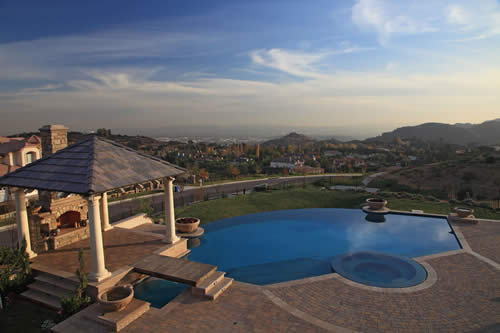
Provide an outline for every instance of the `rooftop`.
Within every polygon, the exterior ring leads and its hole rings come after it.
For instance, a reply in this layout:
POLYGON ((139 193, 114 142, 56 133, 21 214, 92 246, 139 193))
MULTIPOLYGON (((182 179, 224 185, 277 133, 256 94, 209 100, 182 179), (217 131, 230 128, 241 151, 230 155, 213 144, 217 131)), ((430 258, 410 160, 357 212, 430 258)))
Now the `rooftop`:
POLYGON ((100 138, 95 135, 88 139, 62 149, 51 155, 36 161, 5 176, 0 178, 0 185, 27 188, 82 194, 100 193, 126 186, 170 176, 175 176, 184 173, 185 169, 149 155, 141 153, 117 143, 100 138))

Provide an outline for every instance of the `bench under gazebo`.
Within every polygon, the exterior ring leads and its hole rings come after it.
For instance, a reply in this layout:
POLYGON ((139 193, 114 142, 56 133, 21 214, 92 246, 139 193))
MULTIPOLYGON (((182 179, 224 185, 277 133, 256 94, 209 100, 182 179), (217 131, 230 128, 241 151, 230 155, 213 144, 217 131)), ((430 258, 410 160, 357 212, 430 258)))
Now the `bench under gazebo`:
POLYGON ((101 281, 110 276, 110 272, 106 269, 102 231, 109 228, 107 205, 107 192, 113 190, 136 184, 162 180, 164 184, 165 230, 164 243, 173 244, 180 240, 175 231, 175 224, 173 186, 174 177, 184 173, 185 169, 149 155, 141 153, 119 144, 96 136, 92 137, 57 151, 9 174, 0 178, 0 185, 9 187, 14 194, 16 205, 16 218, 19 242, 26 240, 26 250, 31 259, 38 255, 32 250, 25 194, 25 190, 37 189, 41 195, 52 192, 79 195, 85 199, 88 205, 88 219, 90 239, 91 267, 89 278, 94 281, 101 281), (101 224, 101 214, 105 222, 101 224))

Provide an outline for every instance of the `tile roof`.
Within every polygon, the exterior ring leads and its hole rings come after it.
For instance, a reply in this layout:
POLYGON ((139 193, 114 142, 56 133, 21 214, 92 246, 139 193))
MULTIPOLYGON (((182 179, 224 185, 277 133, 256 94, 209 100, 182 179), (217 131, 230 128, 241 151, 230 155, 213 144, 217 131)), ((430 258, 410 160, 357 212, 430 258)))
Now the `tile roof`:
POLYGON ((101 193, 126 186, 166 177, 179 175, 187 171, 180 167, 149 155, 144 154, 114 142, 94 136, 88 139, 62 149, 47 157, 43 158, 0 178, 0 185, 82 194, 101 193))

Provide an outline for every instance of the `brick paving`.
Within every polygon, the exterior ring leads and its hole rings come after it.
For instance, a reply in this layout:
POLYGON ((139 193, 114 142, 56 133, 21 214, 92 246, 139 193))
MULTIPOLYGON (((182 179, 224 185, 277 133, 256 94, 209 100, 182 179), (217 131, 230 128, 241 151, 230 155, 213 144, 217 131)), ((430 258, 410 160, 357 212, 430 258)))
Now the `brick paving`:
POLYGON ((299 319, 278 307, 263 295, 259 287, 252 287, 242 283, 234 282, 231 288, 214 301, 205 300, 188 295, 181 295, 176 300, 177 304, 170 303, 162 309, 150 311, 121 331, 125 333, 138 332, 146 333, 153 332, 257 332, 324 332, 323 329, 299 319))
MULTIPOLYGON (((151 309, 122 332, 322 332, 336 327, 365 332, 500 332, 500 271, 471 254, 463 253, 431 258, 425 260, 437 273, 437 282, 427 289, 409 293, 378 292, 349 285, 334 276, 330 278, 305 280, 301 283, 270 287, 261 287, 237 282, 215 301, 202 300, 187 294, 181 295, 161 309, 151 309)), ((107 268, 113 270, 131 263, 165 245, 154 236, 131 231, 115 229, 104 233, 104 239, 107 268)), ((500 223, 484 223, 476 225, 458 225, 473 251, 500 263, 500 223)), ((87 240, 65 248, 40 255, 34 261, 51 265, 60 270, 75 271, 77 263, 77 248, 85 246, 88 260, 89 245, 87 240)))
POLYGON ((500 264, 500 223, 496 222, 480 222, 476 225, 461 223, 455 224, 459 227, 473 251, 478 253, 500 264))
MULTIPOLYGON (((152 254, 156 250, 167 245, 156 237, 136 233, 132 231, 116 228, 103 233, 103 239, 106 267, 111 272, 116 270, 124 266, 129 265, 148 255, 152 254)), ((33 260, 33 262, 62 271, 71 272, 75 272, 78 266, 78 249, 84 248, 84 256, 86 264, 86 270, 89 271, 91 267, 90 258, 90 240, 86 239, 59 249, 39 254, 33 260)))
POLYGON ((500 272, 469 254, 464 253, 430 260, 427 262, 437 271, 438 281, 431 288, 413 293, 384 293, 365 290, 349 286, 338 279, 332 279, 289 287, 271 289, 272 293, 291 306, 320 319, 336 325, 366 332, 393 332, 397 331, 414 332, 462 332, 470 330, 493 327, 500 331, 500 272))

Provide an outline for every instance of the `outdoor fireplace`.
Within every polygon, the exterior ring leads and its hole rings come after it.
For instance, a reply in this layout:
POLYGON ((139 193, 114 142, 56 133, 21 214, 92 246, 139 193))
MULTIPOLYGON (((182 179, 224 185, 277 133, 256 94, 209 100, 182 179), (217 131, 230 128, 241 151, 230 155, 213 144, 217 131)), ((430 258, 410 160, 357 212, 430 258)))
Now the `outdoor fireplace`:
MULTIPOLYGON (((39 202, 40 206, 34 207, 30 210, 29 222, 32 246, 38 252, 59 248, 89 237, 89 231, 86 223, 88 216, 88 206, 86 200, 82 197, 78 195, 70 195, 60 192, 39 191, 39 202)), ((48 125, 40 128, 40 133, 42 144, 42 157, 46 157, 51 155, 57 151, 68 146, 67 134, 68 128, 61 125, 48 125)))

